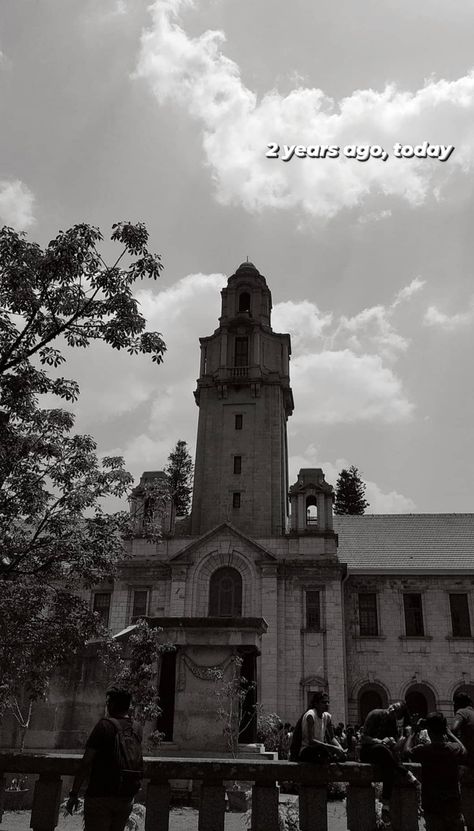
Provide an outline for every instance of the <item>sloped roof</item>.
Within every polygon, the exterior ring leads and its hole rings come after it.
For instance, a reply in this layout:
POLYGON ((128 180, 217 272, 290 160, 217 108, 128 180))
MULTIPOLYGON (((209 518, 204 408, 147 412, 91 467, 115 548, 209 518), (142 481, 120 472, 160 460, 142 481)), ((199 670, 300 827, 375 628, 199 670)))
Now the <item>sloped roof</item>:
POLYGON ((341 561, 347 563, 349 573, 398 573, 402 572, 437 573, 457 571, 474 573, 474 514, 396 514, 391 515, 334 516, 334 528, 339 536, 338 556, 341 561))

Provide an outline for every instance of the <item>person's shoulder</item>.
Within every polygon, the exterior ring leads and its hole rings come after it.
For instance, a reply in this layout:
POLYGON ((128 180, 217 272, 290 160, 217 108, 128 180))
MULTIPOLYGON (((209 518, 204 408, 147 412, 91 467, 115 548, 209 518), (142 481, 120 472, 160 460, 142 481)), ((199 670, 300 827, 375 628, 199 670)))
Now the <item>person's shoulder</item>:
POLYGON ((460 758, 464 758, 467 754, 467 752, 464 746, 457 742, 447 742, 443 745, 446 749, 446 752, 452 755, 460 758))
POLYGON ((107 718, 104 717, 99 719, 93 728, 86 743, 86 746, 96 748, 100 742, 111 737, 115 733, 115 729, 111 721, 107 718))

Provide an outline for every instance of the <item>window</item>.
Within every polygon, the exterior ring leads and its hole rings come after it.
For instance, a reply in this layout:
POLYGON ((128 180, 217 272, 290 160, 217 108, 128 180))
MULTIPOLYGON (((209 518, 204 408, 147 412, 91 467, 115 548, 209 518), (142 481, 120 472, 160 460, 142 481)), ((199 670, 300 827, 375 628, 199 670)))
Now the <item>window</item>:
POLYGON ((452 626, 452 633, 454 637, 471 637, 471 630, 468 601, 468 594, 455 593, 457 594, 449 594, 452 626))
POLYGON ((239 312, 250 312, 250 294, 247 292, 242 292, 239 297, 239 312))
POLYGON ((111 592, 98 592, 94 594, 93 603, 93 611, 99 614, 102 625, 107 627, 109 623, 111 596, 111 592))
POLYGON ((377 602, 377 598, 375 593, 359 593, 358 597, 359 609, 359 634, 362 636, 376 636, 379 634, 378 629, 377 602))
POLYGON ((234 367, 248 367, 248 337, 235 337, 235 354, 234 367))
POLYGON ((232 507, 235 509, 239 509, 241 504, 241 496, 240 492, 234 492, 233 495, 233 500, 232 507))
POLYGON ((320 601, 320 592, 315 590, 310 590, 305 592, 306 610, 306 629, 315 630, 319 631, 321 628, 320 601))
POLYGON ((235 568, 229 567, 223 567, 218 569, 211 575, 209 587, 209 615, 219 617, 240 617, 242 614, 242 579, 240 574, 235 568))
POLYGON ((424 636, 424 628, 422 606, 422 596, 418 593, 404 593, 404 600, 405 626, 407 636, 422 637, 424 636))
POLYGON ((236 414, 235 417, 235 429, 238 430, 242 430, 243 426, 243 415, 241 414, 236 414))
POLYGON ((132 603, 131 624, 142 618, 146 617, 148 612, 148 589, 139 589, 133 591, 132 603))
POLYGON ((241 474, 241 458, 243 458, 239 455, 240 456, 234 456, 233 463, 233 470, 234 474, 241 474))

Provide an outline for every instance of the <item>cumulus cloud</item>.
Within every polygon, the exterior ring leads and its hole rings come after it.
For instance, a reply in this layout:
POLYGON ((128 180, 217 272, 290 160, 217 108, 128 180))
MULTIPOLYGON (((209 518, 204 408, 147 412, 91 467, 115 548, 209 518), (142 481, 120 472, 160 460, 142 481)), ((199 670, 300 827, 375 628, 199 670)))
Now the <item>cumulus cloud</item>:
POLYGON ((453 331, 471 325, 474 321, 474 300, 471 300, 470 305, 467 311, 457 313, 453 315, 449 315, 439 310, 436 306, 432 305, 426 310, 423 321, 426 326, 438 327, 447 331, 453 331))
MULTIPOLYGON (((364 471, 358 471, 366 485, 366 497, 369 504, 366 513, 384 513, 391 514, 416 512, 417 508, 413 500, 409 497, 394 491, 384 492, 378 484, 365 478, 364 471)), ((350 468, 351 464, 346 458, 339 458, 334 461, 322 461, 318 448, 312 444, 306 448, 302 455, 290 457, 290 483, 295 482, 300 469, 306 467, 318 467, 322 469, 327 482, 335 487, 340 471, 350 468)))
POLYGON ((2 224, 11 225, 17 230, 25 230, 31 226, 35 221, 33 210, 35 198, 32 192, 24 183, 19 180, 0 180, 0 219, 2 224))
POLYGON ((292 383, 297 404, 293 418, 296 425, 321 423, 334 424, 377 420, 389 423, 407 419, 412 415, 414 407, 404 394, 402 384, 391 369, 384 366, 380 356, 366 354, 358 355, 348 349, 337 351, 323 351, 317 354, 303 355, 292 361, 292 383))
POLYGON ((159 103, 172 102, 182 107, 200 124, 205 160, 212 172, 219 201, 224 204, 237 203, 254 212, 265 208, 298 209, 310 217, 331 217, 344 208, 358 207, 369 194, 382 194, 401 198, 413 206, 421 205, 430 195, 438 199, 445 181, 457 170, 469 171, 474 163, 474 121, 472 114, 474 99, 474 72, 453 81, 430 80, 418 91, 402 91, 391 85, 380 91, 369 89, 358 90, 337 102, 319 88, 298 86, 285 96, 272 89, 259 98, 242 80, 239 66, 224 53, 225 33, 209 30, 196 37, 189 36, 179 23, 181 14, 194 0, 159 0, 150 6, 151 25, 143 34, 136 76, 148 80, 159 103), (321 145, 344 147, 349 144, 380 145, 390 152, 396 142, 415 145, 426 141, 457 147, 445 164, 433 159, 396 159, 391 154, 387 162, 373 159, 363 163, 347 158, 294 158, 288 163, 265 157, 268 143, 282 145, 312 145, 317 141, 321 145))

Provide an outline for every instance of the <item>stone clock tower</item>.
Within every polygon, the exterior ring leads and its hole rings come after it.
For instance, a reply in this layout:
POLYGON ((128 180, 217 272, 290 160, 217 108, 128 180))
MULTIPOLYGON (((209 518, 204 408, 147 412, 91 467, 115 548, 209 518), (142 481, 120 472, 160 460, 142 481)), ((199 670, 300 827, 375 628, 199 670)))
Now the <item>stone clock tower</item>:
POLYGON ((293 410, 293 399, 289 381, 290 336, 273 332, 271 326, 271 293, 264 278, 252 263, 246 262, 239 266, 222 291, 222 311, 218 327, 212 336, 201 338, 201 363, 195 398, 200 410, 197 437, 192 514, 192 535, 200 535, 226 521, 253 537, 276 537, 286 532, 288 525, 288 505, 287 420, 293 410))

